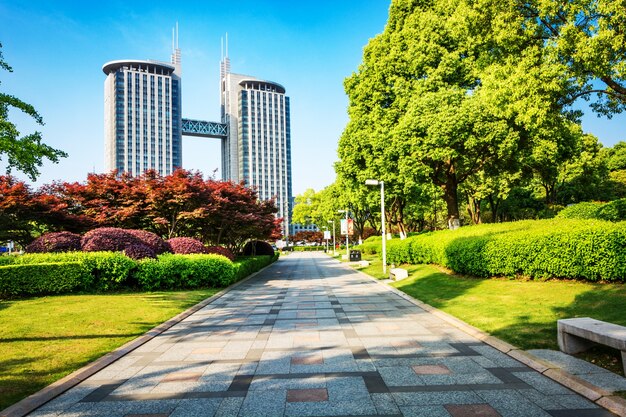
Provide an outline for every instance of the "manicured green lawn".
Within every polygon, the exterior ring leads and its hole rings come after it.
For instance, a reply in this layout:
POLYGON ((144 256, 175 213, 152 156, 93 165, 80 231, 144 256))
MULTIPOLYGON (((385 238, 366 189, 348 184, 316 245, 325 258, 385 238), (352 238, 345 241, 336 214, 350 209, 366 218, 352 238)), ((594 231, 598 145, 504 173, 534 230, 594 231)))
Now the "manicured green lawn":
MULTIPOLYGON (((402 265, 409 273, 409 278, 391 285, 424 302, 442 310, 480 329, 523 349, 557 349, 557 320, 562 318, 589 317, 626 326, 626 284, 601 284, 562 280, 540 281, 500 278, 484 279, 451 275, 431 265, 402 265)), ((606 348, 597 348, 579 356, 623 375, 618 351, 606 348)), ((388 278, 382 275, 382 263, 377 255, 363 255, 363 259, 369 260, 371 265, 360 270, 378 279, 388 278)))
POLYGON ((5 408, 133 339, 188 308, 216 293, 220 289, 204 289, 191 291, 111 294, 103 295, 76 295, 44 297, 20 300, 0 300, 0 410, 5 408))

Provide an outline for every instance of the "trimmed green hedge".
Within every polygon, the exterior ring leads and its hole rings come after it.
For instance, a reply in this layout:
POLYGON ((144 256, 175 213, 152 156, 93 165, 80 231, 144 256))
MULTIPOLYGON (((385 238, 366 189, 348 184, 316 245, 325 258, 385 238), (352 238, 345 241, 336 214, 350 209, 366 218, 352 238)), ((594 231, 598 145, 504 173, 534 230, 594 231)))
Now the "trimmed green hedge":
POLYGON ((136 267, 137 262, 118 252, 67 252, 65 253, 46 253, 26 254, 19 256, 9 256, 0 258, 4 260, 5 264, 21 265, 32 264, 76 262, 80 264, 86 275, 84 287, 85 290, 98 291, 114 290, 119 288, 128 280, 131 270, 136 267))
POLYGON ((595 202, 583 202, 569 206, 560 211, 556 217, 566 219, 592 219, 605 220, 614 222, 625 221, 626 219, 626 199, 619 199, 607 203, 595 202))
POLYGON ((322 246, 295 246, 290 249, 291 250, 295 252, 301 252, 320 251, 324 251, 326 246, 324 245, 320 245, 322 246))
POLYGON ((146 259, 138 262, 137 268, 133 275, 140 288, 147 290, 227 286, 233 282, 234 272, 233 263, 222 255, 210 254, 196 254, 184 255, 164 254, 155 259, 146 259))
POLYGON ((0 266, 0 295, 10 296, 25 295, 54 294, 71 292, 77 290, 84 289, 90 277, 79 262, 56 262, 58 263, 25 264, 17 264, 0 266))
POLYGON ((210 254, 179 255, 169 254, 160 255, 157 260, 151 259, 135 261, 120 253, 109 252, 32 254, 20 256, 2 257, 3 261, 0 265, 0 297, 26 296, 65 293, 77 291, 92 292, 110 291, 122 288, 139 288, 147 290, 211 287, 225 287, 275 261, 279 255, 248 257, 232 262, 222 255, 210 254))
POLYGON ((273 257, 269 256, 265 256, 243 257, 237 259, 234 263, 234 282, 238 281, 257 271, 274 262, 279 258, 279 254, 275 254, 273 257))
POLYGON ((413 264, 432 263, 441 265, 460 273, 478 276, 512 276, 521 275, 536 278, 570 278, 591 280, 626 281, 626 222, 615 223, 593 220, 550 219, 462 227, 454 231, 447 230, 429 233, 404 239, 387 241, 387 261, 394 264, 409 263, 413 264))

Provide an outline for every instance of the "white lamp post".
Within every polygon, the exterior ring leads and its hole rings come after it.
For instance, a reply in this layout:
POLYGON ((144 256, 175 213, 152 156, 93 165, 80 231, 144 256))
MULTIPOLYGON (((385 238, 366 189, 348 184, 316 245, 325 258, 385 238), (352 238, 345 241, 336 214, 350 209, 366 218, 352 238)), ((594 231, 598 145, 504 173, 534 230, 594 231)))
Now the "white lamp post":
POLYGON ((348 218, 349 210, 347 209, 345 210, 338 210, 338 213, 344 213, 345 211, 345 221, 346 221, 345 225, 346 229, 346 254, 348 262, 350 260, 349 247, 349 237, 348 218))
POLYGON ((333 256, 335 256, 336 245, 335 236, 335 220, 333 219, 334 220, 329 220, 328 223, 332 223, 333 231, 333 256))
POLYGON ((383 266, 383 274, 386 275, 386 240, 385 219, 384 196, 384 181, 380 181, 372 179, 365 180, 365 184, 373 186, 380 185, 381 195, 381 212, 382 234, 382 244, 383 266))

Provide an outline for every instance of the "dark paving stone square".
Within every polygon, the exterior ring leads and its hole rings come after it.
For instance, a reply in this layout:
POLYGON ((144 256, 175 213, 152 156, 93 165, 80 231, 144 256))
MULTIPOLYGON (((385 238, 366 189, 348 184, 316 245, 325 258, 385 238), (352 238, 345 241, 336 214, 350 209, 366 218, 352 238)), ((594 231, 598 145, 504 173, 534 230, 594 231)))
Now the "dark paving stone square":
POLYGON ((474 404, 470 405, 445 405, 444 407, 452 417, 503 417, 495 409, 490 406, 486 404, 474 404))
POLYGON ((507 370, 503 368, 486 368, 487 372, 488 371, 497 378, 501 380, 502 382, 508 384, 523 383, 525 382, 518 378, 507 370))
POLYGON ((254 375, 236 375, 228 389, 228 391, 242 391, 246 392, 248 391, 254 375))
POLYGON ((472 349, 470 347, 463 343, 450 343, 450 346, 457 350, 462 356, 480 356, 480 354, 472 349))
POLYGON ((389 389, 380 375, 376 372, 375 374, 371 374, 363 375, 363 380, 369 393, 388 393, 389 389))
POLYGON ((328 392, 324 387, 319 389, 291 389, 287 390, 287 402, 317 402, 328 401, 328 392))
POLYGON ((88 395, 83 398, 80 402, 100 402, 110 394, 116 389, 126 382, 125 380, 118 383, 110 384, 105 384, 93 391, 88 395))

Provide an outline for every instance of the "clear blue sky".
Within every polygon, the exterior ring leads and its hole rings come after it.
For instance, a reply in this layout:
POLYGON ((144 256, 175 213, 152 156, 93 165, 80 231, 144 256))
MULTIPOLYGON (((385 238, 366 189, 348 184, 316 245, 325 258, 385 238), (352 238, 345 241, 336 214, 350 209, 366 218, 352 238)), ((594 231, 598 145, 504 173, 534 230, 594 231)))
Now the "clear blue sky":
MULTIPOLYGON (((334 181, 333 163, 336 159, 337 142, 348 119, 346 114, 347 100, 343 88, 343 79, 356 70, 362 58, 362 50, 370 38, 381 32, 386 24, 389 0, 334 0, 300 1, 286 0, 169 2, 161 1, 137 2, 110 0, 105 2, 0 0, 0 40, 5 60, 13 67, 14 73, 0 72, 1 91, 12 94, 33 105, 43 117, 46 124, 42 129, 14 111, 10 115, 24 134, 41 129, 46 143, 69 153, 69 157, 56 164, 45 163, 38 185, 56 180, 83 181, 89 171, 102 172, 104 164, 103 113, 103 87, 105 76, 101 70, 105 62, 122 59, 149 59, 169 61, 171 52, 171 29, 178 20, 183 74, 183 117, 219 121, 219 79, 220 40, 228 31, 231 71, 274 81, 284 85, 291 99, 293 174, 293 195, 301 193, 307 188, 321 189, 334 181)), ((217 140, 183 137, 183 166, 209 174, 220 166, 220 148, 217 140)), ((626 117, 600 119, 588 111, 582 123, 585 130, 596 135, 607 147, 626 137, 623 133, 626 117)))

